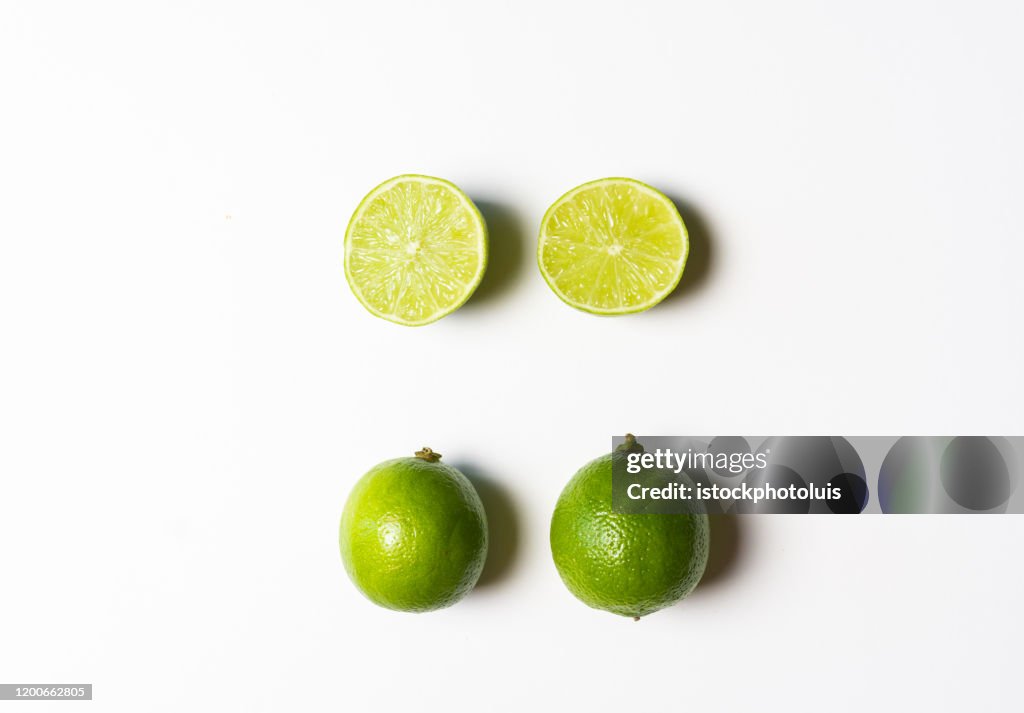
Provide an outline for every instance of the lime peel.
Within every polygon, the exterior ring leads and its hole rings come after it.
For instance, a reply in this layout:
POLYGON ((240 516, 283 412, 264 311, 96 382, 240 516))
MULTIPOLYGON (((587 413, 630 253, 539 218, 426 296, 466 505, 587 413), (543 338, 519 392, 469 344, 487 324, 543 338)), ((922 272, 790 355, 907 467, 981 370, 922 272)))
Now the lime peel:
POLYGON ((488 544, 487 517, 477 491, 465 475, 455 468, 440 462, 442 455, 425 446, 413 456, 384 461, 367 472, 353 487, 343 509, 339 531, 339 544, 343 565, 353 583, 371 601, 383 607, 400 611, 425 612, 451 606, 467 595, 478 581, 486 560, 488 544))

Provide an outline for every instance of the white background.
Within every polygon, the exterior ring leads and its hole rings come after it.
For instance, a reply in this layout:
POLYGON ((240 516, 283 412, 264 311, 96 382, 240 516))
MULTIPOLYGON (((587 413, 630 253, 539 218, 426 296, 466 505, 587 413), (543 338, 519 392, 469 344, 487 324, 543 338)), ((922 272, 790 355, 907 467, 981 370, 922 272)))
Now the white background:
POLYGON ((607 449, 611 434, 1022 434, 1024 131, 1024 10, 1019 2, 505 2, 55 3, 5 1, 0 16, 0 681, 95 683, 93 704, 38 704, 38 709, 278 711, 761 710, 992 710, 1019 707, 1023 521, 1017 517, 744 518, 705 584, 682 604, 637 623, 583 607, 562 586, 547 551, 548 519, 561 488, 578 466, 607 449), (480 588, 451 610, 404 616, 371 606, 345 578, 337 549, 337 520, 350 486, 371 465, 429 444, 476 478, 491 514, 495 548, 480 588), (401 328, 369 316, 346 289, 341 266, 343 229, 354 206, 374 184, 403 171, 453 179, 484 207, 492 226, 492 267, 478 296, 458 313, 424 329, 401 328), (536 228, 546 206, 572 185, 606 175, 635 176, 673 195, 694 232, 693 254, 679 294, 646 314, 605 320, 568 309, 547 289, 532 262, 536 228))

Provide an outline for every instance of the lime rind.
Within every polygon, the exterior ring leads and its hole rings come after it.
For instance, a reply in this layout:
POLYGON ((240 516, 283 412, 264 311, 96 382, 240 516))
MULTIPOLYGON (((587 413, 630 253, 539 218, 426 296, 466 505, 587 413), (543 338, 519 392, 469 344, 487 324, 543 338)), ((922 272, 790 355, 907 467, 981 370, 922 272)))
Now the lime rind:
POLYGON ((560 494, 551 519, 549 538, 552 556, 558 573, 569 591, 588 606, 637 619, 672 605, 690 594, 698 584, 706 569, 710 543, 710 520, 701 507, 684 513, 643 515, 617 513, 612 506, 612 488, 614 461, 625 458, 625 453, 618 451, 595 459, 576 472, 560 494))
POLYGON ((355 587, 377 605, 397 611, 425 612, 451 606, 467 595, 478 581, 486 560, 488 544, 487 516, 478 494, 469 479, 457 469, 439 462, 440 454, 430 461, 419 451, 416 457, 391 459, 378 464, 357 481, 344 505, 339 530, 339 541, 342 563, 355 587))
POLYGON ((660 191, 635 179, 615 177, 599 179, 582 184, 565 193, 548 208, 541 222, 536 259, 542 276, 555 294, 568 305, 591 314, 616 315, 645 311, 659 303, 677 287, 684 271, 689 249, 689 237, 685 224, 674 203, 660 191))
POLYGON ((375 316, 406 326, 422 326, 436 321, 460 308, 478 287, 486 270, 488 255, 487 229, 482 214, 465 193, 454 184, 443 179, 415 174, 404 174, 384 181, 368 193, 356 208, 346 230, 344 264, 346 278, 353 293, 362 305, 375 316))

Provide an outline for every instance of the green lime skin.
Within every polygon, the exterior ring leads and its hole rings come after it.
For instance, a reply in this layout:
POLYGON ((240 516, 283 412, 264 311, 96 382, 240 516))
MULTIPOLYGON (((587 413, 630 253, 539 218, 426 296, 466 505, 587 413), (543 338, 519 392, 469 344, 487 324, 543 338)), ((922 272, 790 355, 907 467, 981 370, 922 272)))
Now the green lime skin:
POLYGON ((613 459, 627 457, 627 452, 618 451, 597 458, 581 468, 565 487, 556 505, 551 524, 550 539, 553 558, 560 576, 571 593, 590 607, 637 619, 678 602, 694 589, 704 573, 709 553, 709 520, 706 514, 695 509, 692 514, 624 514, 612 510, 612 479, 613 459))
POLYGON ((371 469, 355 485, 343 509, 339 540, 343 564, 353 583, 372 602, 389 609, 411 612, 424 612, 444 608, 456 603, 473 589, 482 571, 487 554, 488 540, 486 515, 478 494, 468 479, 455 468, 438 462, 439 455, 426 448, 413 457, 399 458, 383 462, 371 469))

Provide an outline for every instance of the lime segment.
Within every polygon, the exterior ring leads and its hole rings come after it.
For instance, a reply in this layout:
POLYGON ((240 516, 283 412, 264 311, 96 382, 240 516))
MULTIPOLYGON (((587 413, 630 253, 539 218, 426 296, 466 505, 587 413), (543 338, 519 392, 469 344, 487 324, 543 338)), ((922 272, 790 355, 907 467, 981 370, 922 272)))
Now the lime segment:
POLYGON ((402 175, 389 180, 372 190, 358 206, 348 226, 345 238, 345 273, 355 297, 374 315, 406 326, 419 326, 433 322, 461 307, 480 283, 487 264, 487 235, 484 220, 470 199, 452 183, 436 178, 414 175, 402 175))
POLYGON ((570 306, 590 313, 612 315, 643 311, 662 301, 678 284, 685 266, 689 244, 686 227, 674 204, 666 196, 650 186, 629 178, 606 178, 581 185, 562 196, 547 211, 542 221, 538 245, 538 261, 541 272, 551 289, 570 306))

